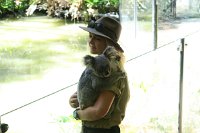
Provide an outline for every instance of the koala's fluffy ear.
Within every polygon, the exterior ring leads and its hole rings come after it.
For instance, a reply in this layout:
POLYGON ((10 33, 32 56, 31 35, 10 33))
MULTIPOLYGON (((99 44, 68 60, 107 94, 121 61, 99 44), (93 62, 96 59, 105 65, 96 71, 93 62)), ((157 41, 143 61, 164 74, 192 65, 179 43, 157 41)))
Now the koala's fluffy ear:
POLYGON ((112 46, 106 46, 108 47, 104 50, 103 54, 110 60, 114 59, 118 61, 120 61, 121 58, 117 50, 112 46))
POLYGON ((86 66, 93 66, 95 62, 95 58, 93 56, 87 55, 85 56, 83 61, 86 66))

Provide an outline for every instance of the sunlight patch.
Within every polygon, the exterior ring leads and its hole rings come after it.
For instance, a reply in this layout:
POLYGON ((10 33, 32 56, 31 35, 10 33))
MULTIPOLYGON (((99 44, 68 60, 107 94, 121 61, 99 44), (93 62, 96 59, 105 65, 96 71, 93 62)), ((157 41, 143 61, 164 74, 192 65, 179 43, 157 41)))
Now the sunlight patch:
POLYGON ((67 50, 65 46, 63 45, 59 45, 57 44, 52 46, 48 49, 52 51, 62 52, 66 52, 67 50))

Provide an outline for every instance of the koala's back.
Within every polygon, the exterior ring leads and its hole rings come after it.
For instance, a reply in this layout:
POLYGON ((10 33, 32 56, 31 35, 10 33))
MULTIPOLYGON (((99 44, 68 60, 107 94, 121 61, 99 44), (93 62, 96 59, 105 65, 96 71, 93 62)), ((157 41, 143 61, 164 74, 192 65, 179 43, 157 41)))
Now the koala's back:
POLYGON ((82 74, 79 80, 78 89, 77 94, 78 92, 78 98, 79 104, 81 109, 85 108, 89 106, 92 106, 95 102, 97 98, 99 95, 99 90, 100 92, 98 85, 97 87, 95 82, 97 81, 97 80, 94 75, 92 69, 90 69, 86 68, 82 74))
POLYGON ((125 73, 123 72, 114 72, 108 77, 102 78, 95 75, 92 69, 86 68, 82 74, 79 81, 78 88, 78 97, 80 108, 83 109, 85 108, 93 105, 97 99, 100 93, 101 89, 109 88, 110 87, 116 82, 122 78, 125 78, 125 73))
POLYGON ((95 102, 100 93, 101 89, 105 89, 110 87, 121 78, 123 78, 126 76, 125 75, 120 68, 120 57, 114 47, 107 47, 103 53, 104 54, 99 55, 95 57, 88 55, 87 54, 84 58, 84 63, 86 66, 86 68, 82 74, 79 80, 78 89, 78 96, 79 104, 81 108, 82 109, 89 106, 92 106, 95 102))

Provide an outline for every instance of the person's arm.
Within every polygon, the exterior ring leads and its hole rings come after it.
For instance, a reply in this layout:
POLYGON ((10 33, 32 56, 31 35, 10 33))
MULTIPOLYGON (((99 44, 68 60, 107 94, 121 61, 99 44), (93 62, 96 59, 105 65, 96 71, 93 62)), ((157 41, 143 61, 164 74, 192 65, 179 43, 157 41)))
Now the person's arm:
POLYGON ((83 110, 78 110, 77 112, 79 116, 80 120, 93 121, 103 118, 108 112, 114 100, 115 96, 115 94, 113 92, 109 91, 102 91, 99 96, 94 105, 87 108, 83 110))
POLYGON ((79 105, 77 97, 77 92, 76 92, 70 97, 69 102, 69 103, 72 108, 76 108, 80 106, 79 105))

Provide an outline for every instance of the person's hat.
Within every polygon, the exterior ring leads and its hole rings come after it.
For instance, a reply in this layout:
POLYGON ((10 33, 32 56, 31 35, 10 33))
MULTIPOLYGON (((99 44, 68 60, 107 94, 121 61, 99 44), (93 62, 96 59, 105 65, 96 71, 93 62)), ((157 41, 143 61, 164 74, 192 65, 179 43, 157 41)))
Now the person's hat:
POLYGON ((104 16, 99 19, 95 21, 91 21, 88 25, 87 27, 81 27, 80 25, 80 28, 84 30, 94 34, 97 35, 107 38, 113 42, 114 42, 115 46, 113 47, 115 47, 121 51, 121 52, 125 52, 123 50, 118 43, 119 38, 121 33, 121 29, 122 29, 120 22, 113 18, 108 16, 104 16))

